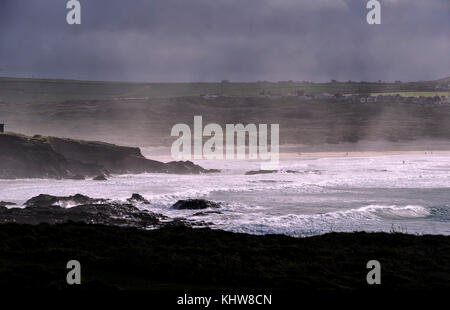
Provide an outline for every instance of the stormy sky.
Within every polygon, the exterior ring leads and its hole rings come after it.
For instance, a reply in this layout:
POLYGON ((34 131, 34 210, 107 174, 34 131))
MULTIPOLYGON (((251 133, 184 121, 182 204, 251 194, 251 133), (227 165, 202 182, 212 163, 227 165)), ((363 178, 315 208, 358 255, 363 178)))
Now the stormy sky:
POLYGON ((103 80, 171 82, 219 81, 225 79, 233 81, 281 80, 310 81, 348 80, 383 81, 401 80, 406 81, 436 79, 450 75, 450 0, 382 0, 382 25, 376 26, 366 24, 366 0, 79 0, 82 6, 82 25, 72 26, 66 24, 66 0, 0 0, 0 76, 24 76, 103 80))

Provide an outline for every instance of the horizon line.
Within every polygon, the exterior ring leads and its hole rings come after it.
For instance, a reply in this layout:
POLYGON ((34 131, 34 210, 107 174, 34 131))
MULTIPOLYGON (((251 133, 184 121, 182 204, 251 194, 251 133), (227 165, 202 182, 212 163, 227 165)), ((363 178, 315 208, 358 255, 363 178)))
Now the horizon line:
POLYGON ((233 81, 225 79, 218 81, 197 81, 193 82, 183 81, 170 82, 164 81, 155 82, 145 81, 136 81, 114 80, 81 79, 71 78, 43 77, 28 77, 6 76, 0 75, 0 80, 4 79, 19 80, 51 81, 74 82, 96 83, 127 84, 220 84, 225 83, 234 84, 246 84, 267 83, 278 84, 276 83, 313 84, 355 83, 381 84, 389 84, 393 84, 399 81, 403 83, 432 82, 436 82, 441 80, 450 79, 450 75, 448 76, 431 80, 423 80, 403 81, 399 80, 393 81, 385 81, 381 80, 373 81, 368 81, 362 80, 358 81, 349 79, 345 81, 331 79, 325 82, 321 81, 310 81, 306 80, 298 81, 293 80, 271 81, 267 80, 245 81, 233 81))

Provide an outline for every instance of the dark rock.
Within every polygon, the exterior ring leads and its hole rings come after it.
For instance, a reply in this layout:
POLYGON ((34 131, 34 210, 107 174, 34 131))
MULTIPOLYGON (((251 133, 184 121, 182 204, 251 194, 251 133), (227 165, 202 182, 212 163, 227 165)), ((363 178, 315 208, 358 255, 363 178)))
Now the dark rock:
POLYGON ((0 135, 0 178, 14 179, 17 178, 54 178, 59 179, 68 177, 67 160, 60 154, 56 152, 47 144, 43 142, 41 138, 32 138, 24 136, 5 134, 0 135))
POLYGON ((139 148, 126 147, 100 142, 78 140, 52 137, 38 136, 30 137, 22 135, 8 133, 0 135, 0 178, 14 179, 19 178, 43 178, 66 179, 79 175, 91 177, 101 175, 135 173, 162 173, 185 174, 196 174, 218 172, 220 170, 210 169, 205 169, 189 161, 182 161, 165 163, 145 158, 139 148))
MULTIPOLYGON (((173 228, 178 229, 182 229, 187 227, 186 222, 184 219, 180 218, 176 218, 171 221, 166 223, 164 223, 163 227, 167 229, 173 228)), ((201 224, 198 226, 202 226, 201 224)))
POLYGON ((3 207, 17 205, 14 203, 10 202, 0 201, 0 207, 3 207))
POLYGON ((101 224, 119 226, 129 226, 142 228, 146 228, 152 226, 159 225, 160 221, 159 220, 165 216, 146 211, 142 211, 130 204, 110 203, 106 204, 94 204, 82 205, 67 209, 66 213, 71 221, 80 221, 95 224, 101 224))
MULTIPOLYGON (((46 195, 39 195, 28 200, 25 204, 26 208, 7 208, 0 205, 0 223, 38 224, 43 223, 55 224, 59 223, 74 222, 83 222, 89 224, 98 224, 116 226, 144 228, 142 229, 170 226, 181 226, 188 227, 194 225, 199 227, 202 223, 193 222, 180 218, 170 220, 163 215, 144 210, 139 209, 130 203, 111 202, 105 199, 96 199, 78 194, 73 196, 61 197, 46 195), (61 207, 65 203, 72 203, 76 206, 70 207, 61 207)), ((143 198, 142 196, 136 194, 131 197, 136 199, 143 198)))
POLYGON ((275 170, 255 170, 253 171, 249 171, 244 174, 246 175, 250 175, 265 174, 276 173, 279 171, 275 170))
POLYGON ((207 173, 211 171, 189 162, 173 162, 165 163, 145 158, 142 154, 140 148, 120 146, 101 142, 75 140, 71 139, 64 139, 52 137, 48 137, 47 139, 54 150, 72 162, 75 162, 97 166, 113 174, 142 173, 163 173, 186 174, 192 174, 207 173))
POLYGON ((97 176, 94 178, 92 179, 95 181, 106 181, 107 179, 104 175, 101 175, 97 176))
POLYGON ((131 198, 128 198, 127 201, 131 203, 140 203, 149 204, 150 202, 144 198, 144 197, 140 195, 135 193, 136 194, 132 194, 131 198))
POLYGON ((216 173, 220 172, 220 170, 214 169, 205 169, 197 165, 190 161, 172 161, 174 162, 170 162, 166 163, 167 170, 167 173, 180 174, 197 174, 216 173))
POLYGON ((103 199, 95 199, 80 195, 65 197, 59 197, 47 195, 40 195, 27 201, 25 208, 13 208, 9 209, 0 207, 0 223, 12 222, 26 224, 50 223, 51 224, 69 222, 67 221, 82 222, 90 224, 98 224, 144 228, 161 224, 159 220, 166 217, 150 212, 140 210, 131 204, 113 203, 108 203, 103 199), (63 208, 56 204, 66 201, 72 201, 79 205, 69 208, 63 208))
POLYGON ((79 194, 73 195, 75 196, 70 196, 64 197, 42 194, 32 198, 25 202, 26 207, 30 208, 31 207, 48 207, 53 205, 57 205, 61 203, 65 203, 72 202, 76 205, 89 204, 103 202, 107 201, 103 199, 96 199, 92 198, 79 194))
POLYGON ((190 199, 188 200, 180 200, 175 203, 171 208, 179 210, 188 209, 196 210, 199 209, 216 208, 220 208, 222 204, 202 199, 190 199))

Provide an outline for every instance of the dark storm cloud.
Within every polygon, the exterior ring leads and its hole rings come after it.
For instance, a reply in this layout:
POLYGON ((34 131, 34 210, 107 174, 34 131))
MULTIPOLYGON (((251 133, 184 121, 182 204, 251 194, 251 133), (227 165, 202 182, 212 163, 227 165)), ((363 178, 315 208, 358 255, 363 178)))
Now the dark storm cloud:
POLYGON ((82 26, 70 26, 65 23, 65 0, 1 0, 0 5, 0 75, 28 75, 84 79, 160 81, 214 81, 225 79, 236 81, 275 80, 327 80, 332 79, 349 80, 415 80, 439 78, 450 74, 450 44, 449 33, 450 0, 382 0, 382 26, 368 26, 365 20, 367 0, 132 0, 82 0, 82 26))

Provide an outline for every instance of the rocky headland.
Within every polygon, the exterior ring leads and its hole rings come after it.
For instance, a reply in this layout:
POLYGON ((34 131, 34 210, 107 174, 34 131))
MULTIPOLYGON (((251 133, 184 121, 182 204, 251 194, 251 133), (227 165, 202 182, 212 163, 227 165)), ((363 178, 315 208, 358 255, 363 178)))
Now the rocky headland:
POLYGON ((214 169, 205 169, 189 161, 176 161, 165 163, 145 158, 139 148, 127 147, 101 142, 77 140, 64 138, 37 136, 32 137, 9 133, 0 135, 0 179, 35 178, 70 179, 82 180, 86 177, 94 177, 98 179, 102 179, 111 174, 165 173, 178 174, 196 174, 218 172, 214 169))

